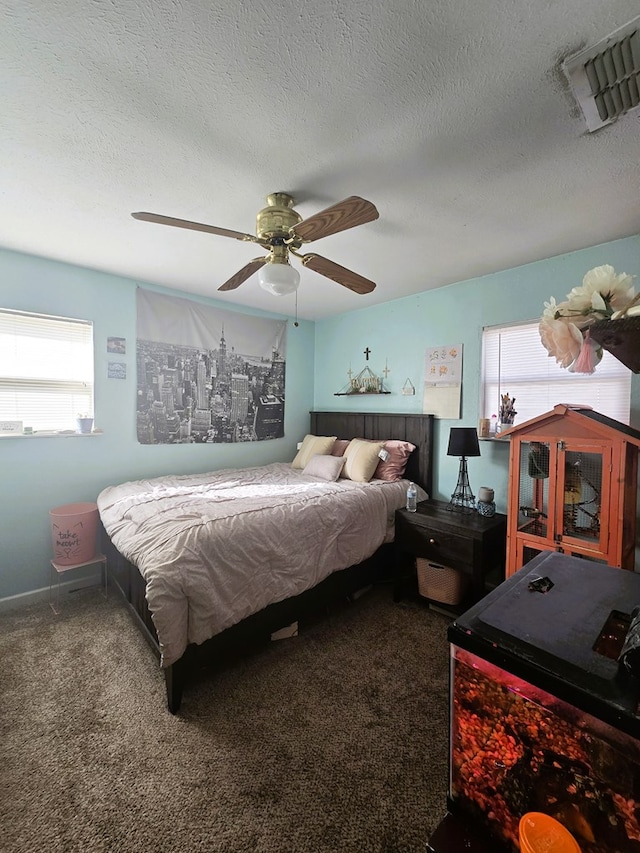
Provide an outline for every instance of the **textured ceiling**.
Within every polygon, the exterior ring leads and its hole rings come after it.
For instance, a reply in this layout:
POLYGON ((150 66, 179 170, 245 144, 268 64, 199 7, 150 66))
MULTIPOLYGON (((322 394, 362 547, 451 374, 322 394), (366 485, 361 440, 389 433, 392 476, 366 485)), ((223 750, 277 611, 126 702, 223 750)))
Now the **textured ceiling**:
POLYGON ((301 318, 317 319, 640 232, 640 119, 636 113, 590 135, 559 67, 564 57, 601 39, 638 14, 638 0, 398 0, 393 5, 365 0, 252 0, 251 4, 228 0, 11 0, 0 8, 0 72, 3 80, 0 119, 0 246, 293 316, 296 298, 270 296, 259 288, 255 275, 231 293, 219 294, 216 288, 261 251, 256 245, 134 220, 129 212, 144 210, 254 233, 256 214, 270 191, 290 191, 303 218, 354 193, 373 201, 381 214, 377 221, 310 244, 309 248, 378 282, 374 293, 360 297, 311 271, 303 269, 297 304, 301 318))

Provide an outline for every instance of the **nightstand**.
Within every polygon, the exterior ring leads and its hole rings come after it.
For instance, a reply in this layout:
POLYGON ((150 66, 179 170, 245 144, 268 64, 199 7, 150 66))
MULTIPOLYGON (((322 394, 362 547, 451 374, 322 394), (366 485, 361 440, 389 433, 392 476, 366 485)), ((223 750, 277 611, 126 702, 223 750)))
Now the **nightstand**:
MULTIPOLYGON (((469 589, 464 601, 465 607, 479 600, 490 590, 505 579, 506 515, 497 513, 492 517, 483 517, 476 512, 464 513, 449 510, 449 503, 433 500, 419 502, 415 513, 402 509, 395 511, 395 553, 394 600, 399 601, 408 588, 410 580, 415 587, 416 570, 415 557, 422 557, 469 575, 469 589)), ((440 602, 433 602, 441 607, 440 602)))

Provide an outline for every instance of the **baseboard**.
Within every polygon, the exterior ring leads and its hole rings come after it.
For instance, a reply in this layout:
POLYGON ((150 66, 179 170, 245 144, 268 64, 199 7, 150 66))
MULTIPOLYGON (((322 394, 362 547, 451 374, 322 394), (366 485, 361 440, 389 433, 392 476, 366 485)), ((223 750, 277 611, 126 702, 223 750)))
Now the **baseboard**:
MULTIPOLYGON (((50 594, 55 598, 57 594, 57 581, 50 590, 49 586, 17 595, 0 598, 0 613, 5 612, 33 604, 44 602, 48 603, 50 599, 50 594)), ((100 570, 88 576, 69 580, 61 581, 59 590, 61 606, 65 598, 82 589, 103 584, 100 570)))

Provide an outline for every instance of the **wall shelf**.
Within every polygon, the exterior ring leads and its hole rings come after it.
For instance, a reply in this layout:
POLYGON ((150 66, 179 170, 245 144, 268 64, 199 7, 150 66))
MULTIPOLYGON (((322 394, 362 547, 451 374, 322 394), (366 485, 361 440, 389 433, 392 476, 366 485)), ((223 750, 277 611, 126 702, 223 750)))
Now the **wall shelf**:
POLYGON ((381 377, 375 375, 369 367, 365 366, 356 376, 351 376, 351 369, 348 373, 350 378, 347 384, 338 392, 334 393, 334 396, 356 396, 390 394, 391 392, 384 389, 383 381, 381 377))
POLYGON ((380 391, 356 391, 338 392, 334 393, 334 396, 357 396, 380 395, 387 395, 393 393, 389 391, 382 390, 380 391))

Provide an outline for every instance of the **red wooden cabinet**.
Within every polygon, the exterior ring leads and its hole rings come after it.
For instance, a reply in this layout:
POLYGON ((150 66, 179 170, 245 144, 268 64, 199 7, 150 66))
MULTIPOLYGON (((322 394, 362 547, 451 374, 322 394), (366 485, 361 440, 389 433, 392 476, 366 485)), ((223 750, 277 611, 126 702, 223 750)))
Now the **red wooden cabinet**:
POLYGON ((499 435, 510 442, 506 577, 510 576, 542 551, 557 551, 630 570, 635 567, 636 517, 639 431, 589 409, 557 404, 552 411, 511 428, 499 435))

